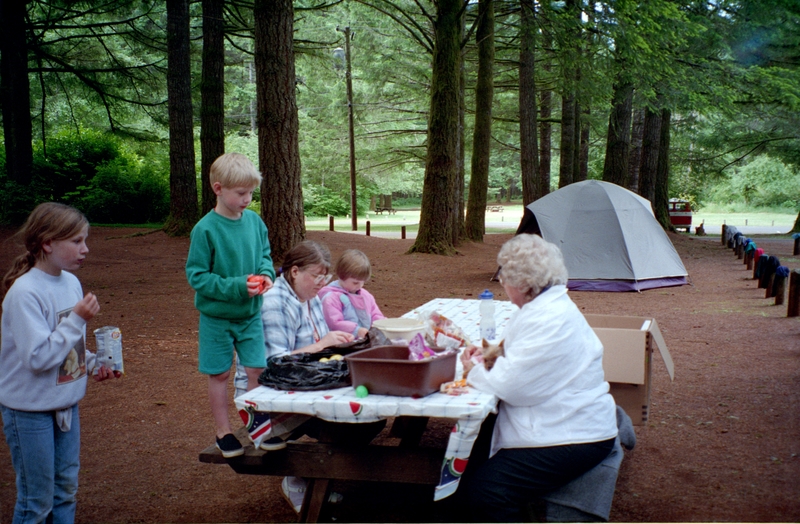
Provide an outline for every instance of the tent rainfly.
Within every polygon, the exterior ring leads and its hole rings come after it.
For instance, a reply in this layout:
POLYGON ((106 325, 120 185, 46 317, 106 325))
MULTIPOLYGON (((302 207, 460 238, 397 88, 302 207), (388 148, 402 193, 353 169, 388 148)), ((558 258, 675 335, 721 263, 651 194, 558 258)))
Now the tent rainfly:
POLYGON ((676 250, 654 215, 650 201, 616 184, 595 180, 588 180, 568 185, 533 202, 526 207, 517 233, 534 233, 559 246, 562 252, 569 275, 568 289, 596 291, 634 291, 687 284, 687 272, 676 250))

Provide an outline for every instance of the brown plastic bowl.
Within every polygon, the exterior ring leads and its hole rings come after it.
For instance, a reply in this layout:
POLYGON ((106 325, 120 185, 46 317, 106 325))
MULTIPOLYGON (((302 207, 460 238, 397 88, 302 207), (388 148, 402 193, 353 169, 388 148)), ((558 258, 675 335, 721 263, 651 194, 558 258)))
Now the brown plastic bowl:
MULTIPOLYGON (((344 357, 348 364, 351 376, 353 387, 364 385, 371 394, 421 397, 438 391, 442 383, 454 380, 456 368, 456 352, 435 358, 419 361, 409 360, 409 349, 405 346, 378 346, 353 353, 344 357)), ((431 348, 438 352, 443 351, 443 348, 431 348)))

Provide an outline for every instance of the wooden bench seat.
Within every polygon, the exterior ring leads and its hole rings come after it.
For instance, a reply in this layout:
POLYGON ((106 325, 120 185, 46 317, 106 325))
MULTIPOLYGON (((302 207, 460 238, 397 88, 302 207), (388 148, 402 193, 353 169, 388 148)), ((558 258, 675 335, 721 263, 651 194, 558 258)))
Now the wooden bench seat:
POLYGON ((288 442, 286 449, 268 452, 255 448, 243 427, 235 433, 246 450, 242 456, 226 459, 213 444, 199 454, 199 462, 228 465, 239 474, 282 476, 296 476, 308 479, 309 483, 300 517, 300 522, 316 522, 327 498, 331 480, 408 483, 413 484, 436 485, 439 481, 444 449, 376 445, 351 447, 315 442, 288 442))

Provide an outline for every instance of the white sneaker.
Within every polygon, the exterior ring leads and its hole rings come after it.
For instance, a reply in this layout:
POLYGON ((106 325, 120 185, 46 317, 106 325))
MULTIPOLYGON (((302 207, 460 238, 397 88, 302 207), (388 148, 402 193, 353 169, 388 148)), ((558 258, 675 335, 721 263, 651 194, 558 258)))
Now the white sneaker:
MULTIPOLYGON (((297 477, 284 477, 281 486, 283 495, 293 508, 296 513, 300 515, 307 485, 307 483, 304 479, 297 477), (302 483, 302 487, 298 485, 302 483)), ((334 504, 338 504, 343 500, 343 496, 339 493, 335 492, 331 492, 328 497, 327 502, 334 504)))

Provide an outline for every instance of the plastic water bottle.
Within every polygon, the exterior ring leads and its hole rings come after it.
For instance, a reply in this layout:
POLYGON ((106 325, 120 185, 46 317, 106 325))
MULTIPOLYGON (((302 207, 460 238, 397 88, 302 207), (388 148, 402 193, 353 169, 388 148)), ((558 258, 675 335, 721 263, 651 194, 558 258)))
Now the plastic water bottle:
POLYGON ((480 303, 479 308, 481 317, 480 324, 480 334, 482 339, 488 340, 494 340, 496 336, 495 309, 493 301, 493 293, 487 289, 479 295, 480 303))

